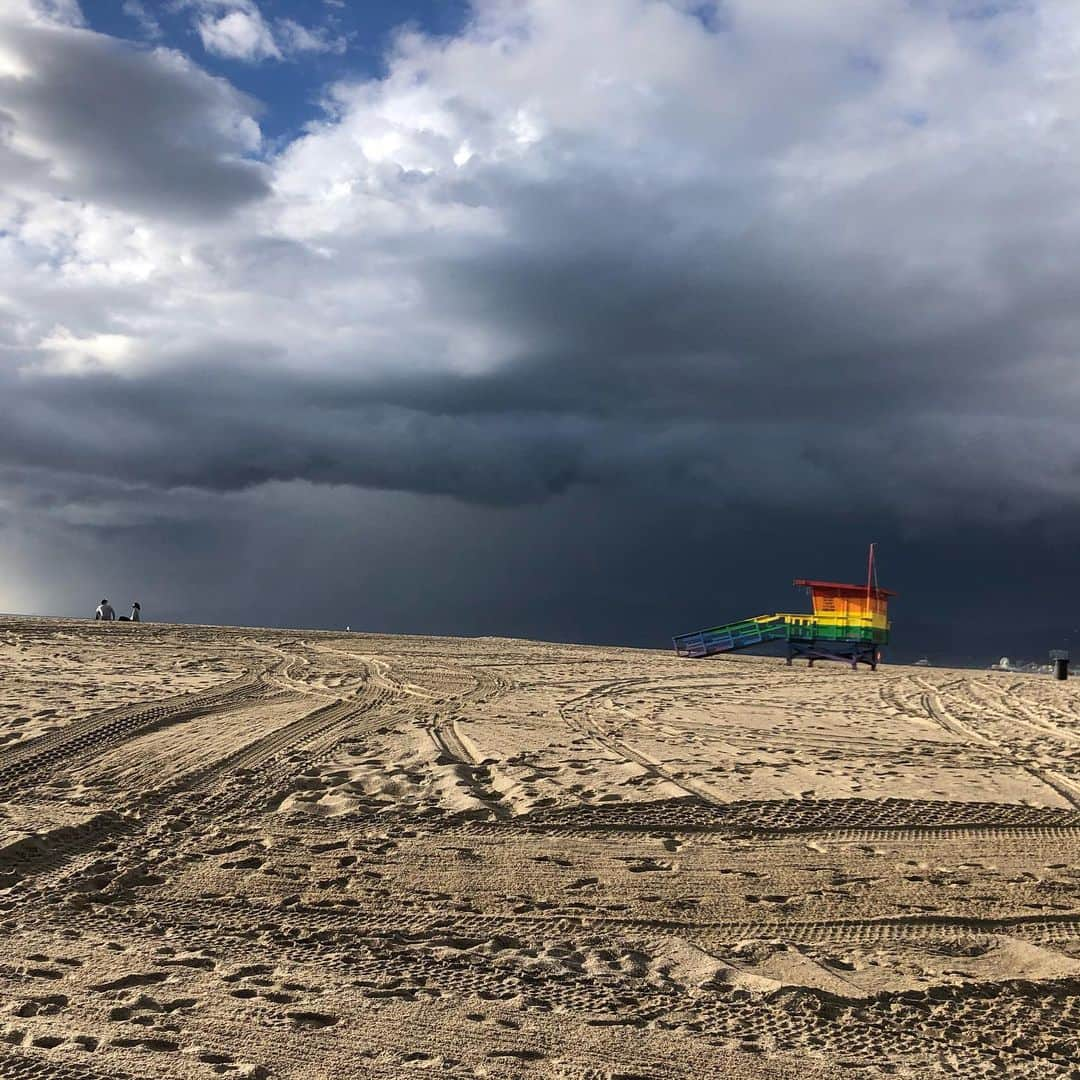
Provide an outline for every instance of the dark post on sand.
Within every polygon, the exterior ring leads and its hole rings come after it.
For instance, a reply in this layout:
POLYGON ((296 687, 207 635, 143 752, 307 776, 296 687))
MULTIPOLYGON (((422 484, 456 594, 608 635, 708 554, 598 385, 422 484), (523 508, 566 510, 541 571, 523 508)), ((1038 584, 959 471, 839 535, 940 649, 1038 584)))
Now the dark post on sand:
POLYGON ((1069 655, 1067 651, 1063 650, 1051 650, 1050 657, 1054 672, 1054 676, 1056 680, 1063 681, 1067 679, 1068 675, 1069 655))

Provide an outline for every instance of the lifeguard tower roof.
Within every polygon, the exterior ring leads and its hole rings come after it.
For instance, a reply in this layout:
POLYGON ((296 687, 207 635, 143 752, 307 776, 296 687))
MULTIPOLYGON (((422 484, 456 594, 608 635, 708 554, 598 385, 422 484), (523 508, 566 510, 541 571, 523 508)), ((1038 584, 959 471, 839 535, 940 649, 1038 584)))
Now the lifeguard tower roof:
POLYGON ((891 596, 898 596, 896 592, 875 585, 868 587, 864 585, 804 579, 794 579, 793 586, 806 587, 814 589, 854 592, 864 595, 869 591, 872 595, 891 596))

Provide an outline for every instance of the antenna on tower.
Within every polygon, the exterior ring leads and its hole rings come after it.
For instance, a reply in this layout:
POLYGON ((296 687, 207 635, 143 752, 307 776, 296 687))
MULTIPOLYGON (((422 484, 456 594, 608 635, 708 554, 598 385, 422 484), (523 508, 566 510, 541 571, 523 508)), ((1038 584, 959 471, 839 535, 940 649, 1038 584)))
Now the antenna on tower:
POLYGON ((877 543, 871 542, 869 546, 867 580, 866 591, 867 589, 867 610, 869 613, 871 596, 871 584, 873 580, 876 584, 875 549, 877 543))

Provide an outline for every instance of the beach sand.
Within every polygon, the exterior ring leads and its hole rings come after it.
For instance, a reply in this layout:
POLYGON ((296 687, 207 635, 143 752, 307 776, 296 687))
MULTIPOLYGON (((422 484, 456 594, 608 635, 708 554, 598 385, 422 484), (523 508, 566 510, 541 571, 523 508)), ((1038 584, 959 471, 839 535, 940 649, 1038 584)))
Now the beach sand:
POLYGON ((425 1077, 648 1078, 1075 1077, 1080 1050, 1080 683, 1019 674, 885 666, 877 672, 738 656, 692 662, 661 652, 526 642, 0 618, 0 1078, 425 1077))

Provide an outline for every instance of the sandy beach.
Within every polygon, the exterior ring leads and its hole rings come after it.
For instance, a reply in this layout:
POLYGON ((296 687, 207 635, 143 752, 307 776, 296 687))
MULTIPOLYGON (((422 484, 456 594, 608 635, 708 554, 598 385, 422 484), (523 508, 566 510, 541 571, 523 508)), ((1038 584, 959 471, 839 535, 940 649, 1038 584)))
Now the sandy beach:
POLYGON ((693 662, 662 652, 512 641, 80 622, 6 617, 0 624, 0 1078, 118 1078, 566 1077, 581 1080, 658 1077, 1076 1077, 1080 1041, 1080 684, 1024 674, 885 666, 876 673, 739 656, 693 662))

